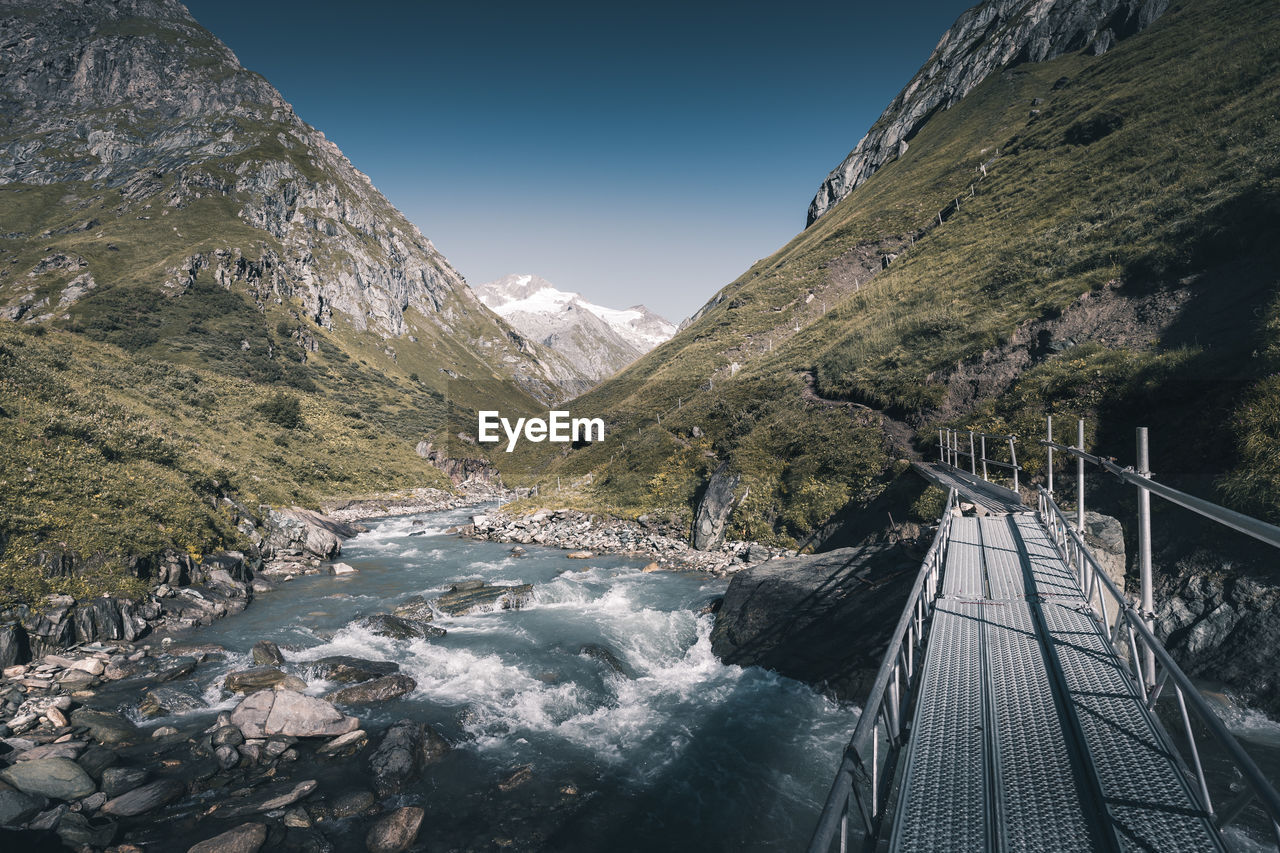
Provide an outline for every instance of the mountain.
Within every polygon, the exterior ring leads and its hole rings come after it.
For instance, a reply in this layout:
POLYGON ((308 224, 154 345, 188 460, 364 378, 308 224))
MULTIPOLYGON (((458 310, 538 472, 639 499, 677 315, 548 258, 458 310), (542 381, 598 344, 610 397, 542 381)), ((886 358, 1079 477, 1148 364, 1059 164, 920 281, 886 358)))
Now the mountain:
POLYGON ((991 0, 966 13, 860 146, 882 152, 819 205, 823 210, 805 230, 715 294, 673 339, 574 402, 577 409, 604 413, 617 443, 576 449, 560 458, 530 447, 529 476, 578 483, 575 499, 586 507, 629 515, 660 514, 692 525, 693 512, 716 472, 741 477, 729 519, 729 536, 821 546, 855 535, 858 525, 908 517, 919 487, 901 460, 932 451, 940 425, 1020 435, 1019 462, 1038 477, 1046 461, 1039 439, 1048 413, 1060 423, 1086 417, 1089 445, 1117 455, 1132 449, 1134 426, 1149 425, 1164 479, 1251 513, 1280 521, 1280 433, 1280 284, 1276 277, 1280 230, 1280 7, 1261 0, 1206 0, 1169 6, 1060 0, 1032 5, 991 0))
POLYGON ((1100 56, 1121 40, 1144 30, 1168 8, 1169 0, 1003 0, 978 4, 963 14, 941 39, 926 63, 892 102, 844 161, 827 176, 810 205, 807 220, 808 226, 874 174, 881 167, 909 150, 911 140, 936 111, 949 109, 993 73, 1023 62, 1044 62, 1075 51, 1100 56))
POLYGON ((441 254, 322 133, 304 122, 268 81, 248 70, 176 0, 0 0, 0 403, 0 586, 0 600, 13 589, 87 591, 113 587, 136 562, 167 548, 191 552, 247 545, 229 506, 318 502, 321 497, 402 486, 443 484, 443 476, 413 451, 420 441, 473 425, 476 406, 542 411, 577 376, 561 357, 521 335, 485 307, 441 254), (69 579, 30 574, 53 551, 77 567, 69 579))
POLYGON ((523 335, 544 345, 567 359, 584 379, 584 389, 612 375, 676 334, 674 325, 640 305, 621 310, 608 308, 591 303, 578 294, 558 290, 549 282, 537 276, 513 274, 475 287, 476 292, 483 303, 501 316, 523 335))

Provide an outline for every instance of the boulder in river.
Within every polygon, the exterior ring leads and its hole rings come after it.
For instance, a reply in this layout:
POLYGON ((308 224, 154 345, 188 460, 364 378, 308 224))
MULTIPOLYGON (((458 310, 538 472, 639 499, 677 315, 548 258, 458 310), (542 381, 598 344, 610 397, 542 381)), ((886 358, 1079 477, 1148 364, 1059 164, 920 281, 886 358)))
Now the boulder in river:
POLYGON ((401 792, 408 782, 417 777, 422 767, 439 759, 450 749, 447 743, 431 726, 405 719, 398 721, 389 728, 382 741, 369 759, 374 778, 374 787, 380 797, 401 792))
POLYGON ((25 823, 47 807, 48 801, 43 795, 25 793, 19 790, 8 789, 0 791, 0 826, 13 826, 25 823))
POLYGON ((266 825, 259 823, 246 823, 204 841, 199 842, 188 849, 187 853, 257 853, 262 847, 266 840, 268 832, 266 825))
POLYGON ((599 644, 589 643, 581 647, 578 653, 603 663, 611 670, 616 673, 630 679, 636 678, 636 672, 618 657, 613 651, 599 644))
POLYGON ((258 666, 249 669, 231 673, 227 675, 224 681, 224 689, 237 693, 250 693, 273 687, 285 681, 286 674, 277 668, 269 666, 258 666))
POLYGON ((104 814, 122 817, 133 817, 155 809, 182 796, 186 791, 186 784, 176 779, 164 778, 133 789, 106 802, 100 810, 104 814))
POLYGON ((296 737, 332 737, 356 730, 360 726, 357 718, 344 715, 329 702, 288 690, 269 691, 264 689, 244 699, 231 715, 231 722, 238 727, 247 739, 259 739, 279 734, 296 737))
POLYGON ((317 678, 344 683, 364 681, 392 674, 399 671, 399 663, 387 661, 376 661, 348 656, 330 656, 313 661, 309 665, 317 678))
POLYGON ((143 784, 148 776, 148 771, 142 768, 113 767, 103 770, 102 777, 102 784, 103 792, 109 797, 115 797, 134 789, 143 784))
POLYGON ((400 808, 376 821, 366 836, 366 846, 370 853, 403 853, 413 844, 417 837, 425 814, 423 808, 407 806, 400 808))
POLYGON ((145 717, 156 717, 176 714, 204 708, 206 704, 201 700, 177 688, 158 686, 146 690, 138 708, 139 713, 145 717))
POLYGON ((507 610, 518 610, 526 603, 532 592, 532 584, 524 584, 511 586, 499 586, 489 585, 481 581, 465 581, 454 584, 450 590, 435 600, 434 604, 437 609, 452 616, 459 616, 478 611, 496 608, 507 610))
POLYGON ((255 665, 278 667, 285 663, 285 659, 278 646, 273 642, 266 639, 255 644, 250 652, 255 665))
POLYGON ((359 683, 326 694, 325 699, 336 704, 362 704, 386 701, 412 692, 417 687, 417 682, 409 677, 399 673, 359 683))
POLYGON ((56 833, 66 846, 76 850, 102 848, 110 844, 117 832, 117 822, 101 817, 90 817, 78 812, 69 812, 62 817, 57 826, 56 833))
POLYGON ((283 781, 270 784, 254 790, 239 802, 229 802, 218 810, 217 814, 224 818, 233 818, 285 808, 310 795, 318 786, 317 780, 312 779, 299 782, 283 781))
POLYGON ((423 621, 411 620, 388 614, 378 614, 366 618, 359 623, 375 634, 401 640, 422 639, 442 636, 446 634, 445 630, 423 621))
POLYGON ((88 728, 91 736, 100 743, 108 746, 133 742, 140 739, 140 734, 135 724, 118 714, 81 707, 71 713, 71 724, 88 728))
POLYGON ((712 651, 727 664, 762 666, 810 684, 827 686, 840 698, 857 702, 870 687, 920 565, 917 550, 900 543, 870 545, 766 562, 733 575, 711 633, 712 651), (857 626, 857 642, 850 642, 850 626, 857 626))

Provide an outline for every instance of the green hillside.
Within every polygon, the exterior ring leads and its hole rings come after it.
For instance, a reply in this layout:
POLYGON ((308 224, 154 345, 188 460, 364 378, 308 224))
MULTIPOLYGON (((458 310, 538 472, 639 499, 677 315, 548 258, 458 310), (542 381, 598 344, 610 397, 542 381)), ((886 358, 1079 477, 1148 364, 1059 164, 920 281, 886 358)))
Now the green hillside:
POLYGON ((835 509, 860 506, 903 470, 877 424, 882 415, 919 431, 926 449, 937 425, 1013 429, 1024 437, 1024 463, 1044 465, 1030 440, 1040 437, 1045 414, 1089 417, 1092 440, 1123 453, 1137 421, 1156 427, 1154 453, 1163 470, 1189 476, 1228 471, 1207 484, 1239 505, 1280 519, 1280 466, 1272 451, 1280 434, 1280 386, 1275 379, 1280 313, 1277 255, 1280 199, 1280 9, 1268 2, 1213 0, 1174 6, 1154 26, 1099 57, 1078 55, 1007 68, 925 124, 904 156, 886 166, 808 229, 721 291, 688 328, 618 377, 574 403, 579 412, 609 411, 616 440, 565 455, 526 458, 531 478, 580 479, 571 500, 636 513, 661 508, 686 516, 715 454, 743 473, 750 495, 733 517, 733 533, 798 540, 835 509), (689 439, 696 425, 707 437, 689 439))

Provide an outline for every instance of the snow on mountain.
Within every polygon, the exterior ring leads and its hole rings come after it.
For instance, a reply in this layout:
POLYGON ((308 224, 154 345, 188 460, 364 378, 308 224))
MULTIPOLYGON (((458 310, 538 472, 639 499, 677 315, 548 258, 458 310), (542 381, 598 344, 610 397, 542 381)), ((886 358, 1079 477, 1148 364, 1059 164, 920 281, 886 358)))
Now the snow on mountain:
POLYGON ((583 378, 594 383, 608 377, 674 335, 677 327, 639 304, 625 309, 614 309, 591 303, 576 293, 561 291, 545 279, 529 274, 515 274, 473 287, 481 300, 523 334, 561 353, 582 373, 583 378))

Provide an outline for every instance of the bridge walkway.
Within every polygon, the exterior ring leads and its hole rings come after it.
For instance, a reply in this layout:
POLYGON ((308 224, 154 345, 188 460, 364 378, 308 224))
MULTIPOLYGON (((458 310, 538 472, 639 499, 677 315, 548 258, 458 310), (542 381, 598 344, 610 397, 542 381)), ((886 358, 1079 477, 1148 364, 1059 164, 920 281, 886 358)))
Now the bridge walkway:
POLYGON ((1071 569, 1062 561, 1047 531, 1032 513, 1024 512, 1001 516, 953 518, 939 597, 935 609, 888 846, 893 851, 964 851, 1223 850, 1222 840, 1191 789, 1166 734, 1137 693, 1112 647, 1098 630, 1071 569))
POLYGON ((912 462, 913 468, 925 478, 945 491, 955 489, 962 500, 979 507, 991 514, 1004 514, 1016 512, 1026 512, 1028 508, 1016 492, 989 482, 964 470, 942 462, 912 462))

